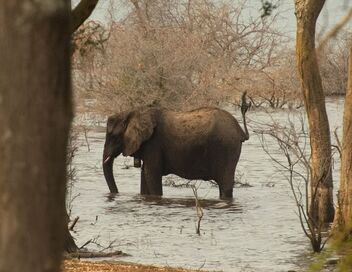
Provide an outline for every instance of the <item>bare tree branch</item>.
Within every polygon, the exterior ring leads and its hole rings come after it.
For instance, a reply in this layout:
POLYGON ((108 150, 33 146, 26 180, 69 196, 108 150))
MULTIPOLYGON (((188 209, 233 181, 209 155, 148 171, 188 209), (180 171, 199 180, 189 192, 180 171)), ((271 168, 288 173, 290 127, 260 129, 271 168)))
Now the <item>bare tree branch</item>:
MULTIPOLYGON (((289 124, 284 126, 280 125, 275 122, 270 125, 265 125, 270 128, 261 131, 260 136, 260 140, 264 151, 270 158, 286 176, 290 186, 298 213, 299 222, 304 233, 309 240, 314 251, 319 252, 325 247, 326 239, 323 240, 322 236, 324 225, 322 222, 318 222, 312 217, 308 208, 310 203, 309 194, 309 186, 311 178, 311 167, 309 163, 310 155, 305 152, 307 145, 308 136, 305 130, 304 120, 300 117, 301 125, 300 131, 295 127, 293 122, 289 118, 289 124), (268 145, 266 142, 264 135, 268 135, 275 140, 287 163, 269 151, 268 145), (304 182, 304 187, 302 188, 301 180, 304 182), (303 169, 306 170, 304 175, 303 169)), ((320 184, 318 183, 310 187, 310 193, 311 201, 314 201, 317 197, 317 188, 320 184)), ((324 182, 324 177, 320 177, 318 182, 324 182)))
POLYGON ((317 51, 320 52, 324 49, 329 40, 335 37, 340 31, 349 21, 352 17, 352 8, 350 8, 345 16, 343 16, 339 22, 334 26, 334 28, 329 31, 322 39, 319 44, 317 48, 317 51))
POLYGON ((71 14, 72 18, 71 27, 71 34, 75 32, 91 14, 95 8, 99 0, 81 0, 79 4, 72 10, 71 14))
POLYGON ((196 232, 199 236, 200 235, 200 231, 201 221, 204 215, 202 207, 201 208, 200 202, 198 196, 198 188, 195 185, 191 186, 191 187, 194 194, 195 199, 196 211, 198 220, 197 221, 196 232))

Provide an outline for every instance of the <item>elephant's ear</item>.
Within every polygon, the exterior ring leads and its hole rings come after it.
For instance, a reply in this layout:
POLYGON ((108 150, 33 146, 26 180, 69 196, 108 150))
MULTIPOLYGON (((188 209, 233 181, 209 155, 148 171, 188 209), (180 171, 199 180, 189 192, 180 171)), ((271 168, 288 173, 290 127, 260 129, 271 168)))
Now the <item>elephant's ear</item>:
POLYGON ((129 156, 135 153, 140 147, 143 142, 147 140, 152 136, 156 122, 154 117, 150 111, 136 111, 131 113, 126 130, 124 134, 124 138, 123 143, 124 141, 123 154, 125 156, 129 156))

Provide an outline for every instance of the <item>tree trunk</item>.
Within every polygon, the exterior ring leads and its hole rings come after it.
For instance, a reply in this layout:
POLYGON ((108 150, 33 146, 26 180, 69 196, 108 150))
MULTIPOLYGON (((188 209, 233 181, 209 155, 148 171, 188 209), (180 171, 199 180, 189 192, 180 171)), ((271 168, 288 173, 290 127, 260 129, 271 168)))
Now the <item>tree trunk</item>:
POLYGON ((70 45, 69 0, 43 0, 39 1, 19 0, 0 0, 0 152, 1 156, 0 177, 0 271, 24 272, 29 271, 59 271, 64 238, 65 224, 66 151, 69 128, 72 116, 70 74, 70 45))
POLYGON ((309 128, 311 151, 311 172, 310 201, 309 214, 311 219, 317 224, 332 222, 334 217, 333 194, 333 187, 331 167, 331 144, 329 124, 326 111, 325 102, 325 98, 315 50, 315 35, 316 21, 326 0, 295 0, 295 5, 297 22, 296 43, 296 51, 298 70, 301 78, 301 82, 305 106, 309 124, 309 128))
POLYGON ((340 187, 339 214, 339 222, 342 226, 346 226, 351 223, 352 215, 352 47, 350 48, 349 63, 349 76, 344 108, 343 125, 343 134, 342 151, 341 168, 340 187))
POLYGON ((70 232, 67 226, 66 225, 65 234, 64 247, 64 251, 68 253, 77 252, 79 249, 75 242, 73 237, 70 232))
MULTIPOLYGON (((73 34, 80 26, 91 14, 96 6, 99 0, 81 0, 79 3, 71 13, 71 20, 70 33, 73 34)), ((68 228, 68 225, 66 224, 65 232, 64 237, 65 235, 64 242, 64 250, 69 253, 74 252, 79 250, 78 246, 76 245, 75 241, 70 232, 68 228)), ((68 218, 68 214, 66 210, 66 217, 68 218)), ((67 221, 66 223, 68 223, 68 219, 67 221)))

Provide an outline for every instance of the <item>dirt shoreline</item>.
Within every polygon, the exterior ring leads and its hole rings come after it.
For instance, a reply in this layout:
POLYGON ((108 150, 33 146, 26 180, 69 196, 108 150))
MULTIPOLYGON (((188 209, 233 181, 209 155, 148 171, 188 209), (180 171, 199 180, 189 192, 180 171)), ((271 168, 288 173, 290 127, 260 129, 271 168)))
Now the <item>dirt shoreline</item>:
POLYGON ((108 272, 106 271, 113 272, 148 272, 156 271, 165 272, 189 272, 202 271, 200 270, 195 270, 179 268, 163 267, 154 266, 148 265, 142 265, 133 263, 123 262, 111 262, 103 261, 99 262, 95 261, 66 260, 65 260, 63 264, 63 272, 86 272, 90 271, 99 272, 108 272))

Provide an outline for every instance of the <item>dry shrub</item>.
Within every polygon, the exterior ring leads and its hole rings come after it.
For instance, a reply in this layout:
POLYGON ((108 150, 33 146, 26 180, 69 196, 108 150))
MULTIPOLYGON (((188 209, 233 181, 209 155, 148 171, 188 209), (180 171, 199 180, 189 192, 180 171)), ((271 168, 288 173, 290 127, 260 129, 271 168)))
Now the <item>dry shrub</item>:
POLYGON ((320 69, 324 90, 327 95, 340 95, 346 92, 348 76, 348 63, 349 49, 351 46, 351 31, 347 31, 339 34, 337 39, 331 40, 320 54, 319 63, 320 61, 320 69))
POLYGON ((298 108, 302 106, 300 83, 297 73, 295 56, 293 51, 287 48, 280 51, 280 60, 277 61, 275 65, 267 67, 267 68, 261 71, 253 71, 250 79, 246 81, 248 91, 248 95, 254 107, 286 108, 298 108))
POLYGON ((286 89, 285 85, 276 73, 279 69, 274 67, 282 59, 278 54, 284 38, 271 27, 276 19, 276 14, 263 19, 258 12, 257 18, 249 17, 248 13, 253 9, 246 0, 234 1, 186 0, 182 1, 170 0, 131 0, 125 2, 129 11, 125 17, 117 22, 111 22, 108 28, 85 25, 91 31, 85 31, 94 41, 87 44, 99 44, 97 50, 83 50, 84 54, 74 54, 74 88, 78 98, 92 98, 94 110, 103 113, 109 113, 139 105, 152 103, 172 109, 186 109, 207 105, 216 105, 225 100, 235 101, 243 91, 247 90, 258 96, 264 96, 257 87, 266 85, 268 96, 272 95, 272 82, 275 82, 275 97, 280 90, 286 89), (105 44, 102 48, 101 41, 105 44))

